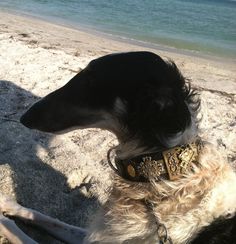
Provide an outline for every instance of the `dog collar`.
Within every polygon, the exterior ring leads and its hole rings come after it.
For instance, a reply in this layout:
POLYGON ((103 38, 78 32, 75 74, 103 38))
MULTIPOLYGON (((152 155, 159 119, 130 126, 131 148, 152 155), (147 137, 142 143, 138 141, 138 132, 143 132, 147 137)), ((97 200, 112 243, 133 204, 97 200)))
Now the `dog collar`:
POLYGON ((173 181, 178 179, 188 172, 193 170, 193 164, 197 164, 198 160, 199 151, 201 150, 202 144, 201 140, 199 139, 194 142, 189 144, 179 146, 166 150, 159 152, 152 153, 138 156, 133 158, 122 160, 115 159, 116 169, 111 163, 108 159, 110 166, 115 170, 117 174, 124 178, 128 180, 139 182, 147 182, 151 180, 159 180, 164 179, 173 181))

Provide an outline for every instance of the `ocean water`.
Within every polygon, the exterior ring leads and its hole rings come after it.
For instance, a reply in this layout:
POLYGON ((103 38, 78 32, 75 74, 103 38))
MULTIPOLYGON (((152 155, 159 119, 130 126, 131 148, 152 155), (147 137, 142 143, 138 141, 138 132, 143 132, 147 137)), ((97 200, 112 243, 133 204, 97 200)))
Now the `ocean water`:
POLYGON ((27 14, 40 17, 48 20, 70 25, 74 27, 83 27, 97 30, 114 36, 118 36, 122 38, 138 40, 147 44, 155 44, 212 55, 236 59, 236 0, 0 0, 0 9, 7 10, 12 10, 27 14))

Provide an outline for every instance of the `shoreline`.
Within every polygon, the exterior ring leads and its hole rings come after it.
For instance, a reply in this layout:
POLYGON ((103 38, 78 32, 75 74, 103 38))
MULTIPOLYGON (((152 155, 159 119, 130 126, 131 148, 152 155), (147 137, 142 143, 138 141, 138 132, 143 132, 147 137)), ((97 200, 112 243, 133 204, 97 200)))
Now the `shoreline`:
POLYGON ((11 15, 33 20, 47 23, 53 25, 59 26, 73 30, 77 31, 82 32, 107 39, 111 41, 119 42, 124 44, 131 45, 145 49, 154 50, 167 53, 187 56, 205 59, 208 60, 219 63, 230 64, 236 64, 236 58, 228 57, 224 55, 216 55, 212 53, 205 53, 202 51, 198 51, 186 49, 182 49, 166 45, 159 43, 155 43, 136 39, 117 35, 115 34, 108 33, 104 31, 88 25, 82 24, 78 24, 68 21, 62 21, 61 19, 53 17, 51 18, 46 16, 36 15, 28 13, 22 11, 18 11, 7 9, 3 10, 0 10, 0 13, 10 14, 11 15))
POLYGON ((0 34, 8 33, 9 37, 26 45, 33 48, 43 48, 47 50, 57 50, 62 51, 73 57, 79 57, 84 62, 84 66, 92 59, 115 52, 140 51, 140 50, 153 52, 159 55, 166 60, 173 60, 177 65, 185 77, 190 80, 192 84, 201 88, 210 89, 214 88, 215 90, 230 93, 232 92, 236 83, 236 76, 235 78, 236 68, 235 61, 231 61, 223 59, 213 58, 212 56, 208 57, 196 56, 189 52, 185 53, 177 49, 170 51, 168 48, 168 51, 139 45, 110 38, 98 32, 87 30, 80 30, 77 28, 72 28, 66 25, 60 25, 43 20, 35 17, 9 13, 0 11, 2 18, 0 21, 0 34), (227 82, 227 85, 222 86, 222 82, 227 82))

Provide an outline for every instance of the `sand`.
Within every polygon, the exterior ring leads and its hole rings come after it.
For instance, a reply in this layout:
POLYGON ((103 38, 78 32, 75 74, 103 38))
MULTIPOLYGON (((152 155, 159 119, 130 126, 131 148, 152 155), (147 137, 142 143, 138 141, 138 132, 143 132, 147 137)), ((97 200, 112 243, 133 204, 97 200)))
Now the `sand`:
MULTIPOLYGON (((197 55, 173 49, 155 49, 111 39, 102 34, 89 31, 72 29, 68 27, 53 24, 37 19, 5 12, 1 12, 0 25, 0 192, 11 196, 25 206, 36 209, 71 224, 86 227, 92 218, 95 210, 101 206, 108 196, 109 188, 111 184, 110 170, 106 162, 106 153, 109 147, 117 143, 116 139, 111 133, 95 129, 89 129, 81 131, 75 131, 62 135, 52 135, 30 130, 21 125, 18 120, 27 108, 41 97, 58 88, 64 84, 78 72, 86 66, 90 60, 112 52, 120 52, 136 50, 148 50, 175 61, 185 77, 189 79, 194 87, 199 91, 202 101, 201 115, 202 119, 200 123, 201 134, 226 154, 230 163, 235 167, 236 161, 236 69, 235 60, 228 60, 197 55)), ((25 232, 41 243, 61 243, 41 231, 21 223, 17 222, 25 232)), ((6 242, 2 237, 1 243, 6 242)))

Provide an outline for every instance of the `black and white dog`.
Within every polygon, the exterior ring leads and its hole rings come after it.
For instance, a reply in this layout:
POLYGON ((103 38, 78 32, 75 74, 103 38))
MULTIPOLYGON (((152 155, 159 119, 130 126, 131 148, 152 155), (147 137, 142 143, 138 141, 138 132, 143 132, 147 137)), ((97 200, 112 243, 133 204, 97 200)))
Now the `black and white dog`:
MULTIPOLYGON (((145 243, 149 244, 156 243, 231 244, 236 243, 236 177, 233 170, 212 145, 202 141, 198 136, 197 122, 196 118, 200 103, 195 93, 185 81, 175 64, 169 61, 165 61, 155 54, 148 52, 130 52, 126 53, 108 55, 91 61, 88 66, 73 78, 63 87, 50 94, 35 104, 22 116, 21 121, 27 127, 47 132, 56 133, 68 130, 93 127, 105 129, 114 133, 119 141, 119 145, 113 149, 116 156, 112 158, 109 151, 108 160, 114 171, 114 185, 107 202, 90 229, 86 230, 66 224, 35 211, 23 207, 9 199, 2 197, 0 203, 0 209, 5 215, 17 217, 44 229, 56 237, 68 243, 145 243)), ((36 243, 18 231, 11 221, 11 228, 4 232, 8 239, 15 243, 36 243)))

